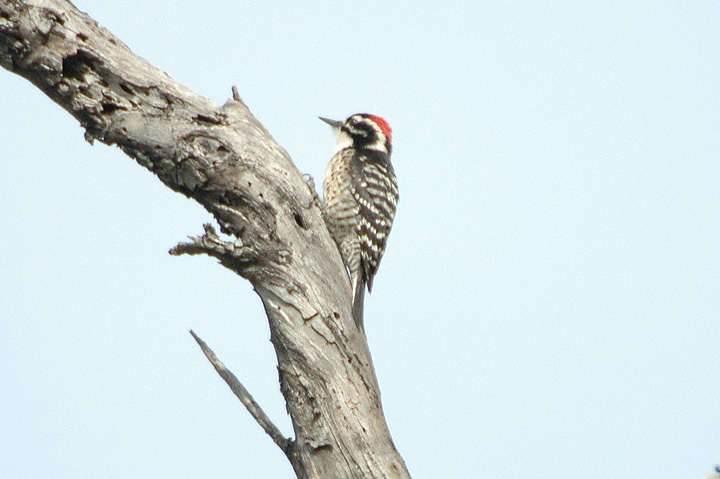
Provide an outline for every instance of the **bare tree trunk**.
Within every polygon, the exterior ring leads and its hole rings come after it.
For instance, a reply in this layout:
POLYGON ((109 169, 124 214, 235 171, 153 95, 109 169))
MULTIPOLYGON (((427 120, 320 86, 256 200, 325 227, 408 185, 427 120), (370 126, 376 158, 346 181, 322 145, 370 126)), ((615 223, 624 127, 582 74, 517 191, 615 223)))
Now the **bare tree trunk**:
MULTIPOLYGON (((159 178, 165 185, 198 201, 216 218, 223 232, 233 236, 231 241, 222 240, 208 225, 203 236, 173 249, 173 253, 207 253, 252 282, 264 305, 278 361, 281 388, 294 425, 295 440, 285 440, 246 392, 233 388, 257 420, 285 452, 299 478, 410 478, 409 474, 393 443, 381 409, 380 395, 366 340, 352 322, 350 285, 339 254, 326 229, 315 190, 306 183, 284 149, 280 147, 237 96, 221 107, 180 85, 133 53, 125 44, 65 0, 0 0, 0 62, 3 67, 26 78, 81 122, 87 140, 116 145, 159 178)), ((230 374, 197 337, 221 375, 233 385, 230 374)))

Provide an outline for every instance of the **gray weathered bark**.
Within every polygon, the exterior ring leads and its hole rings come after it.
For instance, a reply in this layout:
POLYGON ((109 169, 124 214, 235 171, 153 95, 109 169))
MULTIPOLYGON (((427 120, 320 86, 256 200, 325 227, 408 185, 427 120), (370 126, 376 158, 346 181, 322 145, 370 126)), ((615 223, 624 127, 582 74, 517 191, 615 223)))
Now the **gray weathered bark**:
POLYGON ((365 337, 354 327, 350 307, 351 289, 338 252, 325 227, 315 191, 307 185, 284 149, 280 147, 237 96, 221 107, 185 88, 131 52, 127 46, 65 0, 0 0, 0 65, 28 79, 81 122, 87 139, 116 145, 159 178, 165 185, 198 201, 216 218, 223 231, 234 238, 224 242, 207 226, 205 235, 174 249, 175 253, 207 252, 250 281, 264 304, 278 361, 281 387, 294 425, 295 439, 286 441, 273 437, 286 453, 299 478, 410 478, 404 463, 394 446, 382 412, 379 391, 365 337))

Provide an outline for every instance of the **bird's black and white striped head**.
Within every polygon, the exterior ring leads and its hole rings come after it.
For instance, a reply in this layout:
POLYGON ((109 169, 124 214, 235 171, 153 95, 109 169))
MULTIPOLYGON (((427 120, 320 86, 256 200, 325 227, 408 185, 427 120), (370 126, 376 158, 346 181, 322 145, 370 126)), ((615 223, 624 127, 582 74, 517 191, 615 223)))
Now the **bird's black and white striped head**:
POLYGON ((326 118, 320 117, 320 119, 329 124, 335 129, 338 140, 338 151, 348 148, 372 150, 379 151, 390 155, 392 150, 392 129, 388 123, 384 118, 370 114, 360 113, 352 115, 343 121, 330 120, 326 118))

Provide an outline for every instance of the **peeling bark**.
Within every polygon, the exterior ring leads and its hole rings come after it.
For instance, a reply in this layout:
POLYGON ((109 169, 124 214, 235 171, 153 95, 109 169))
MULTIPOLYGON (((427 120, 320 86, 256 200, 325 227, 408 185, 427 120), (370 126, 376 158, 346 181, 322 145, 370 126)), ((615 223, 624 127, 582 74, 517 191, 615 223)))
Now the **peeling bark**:
POLYGON ((66 0, 30 1, 0 0, 0 65, 26 78, 81 122, 87 140, 115 144, 172 189, 198 201, 215 217, 223 232, 233 237, 228 241, 219 238, 210 227, 203 236, 173 249, 174 254, 208 253, 252 283, 264 304, 278 361, 281 389, 293 422, 295 438, 284 443, 275 433, 275 443, 283 443, 298 478, 410 478, 404 463, 394 446, 382 412, 378 386, 365 337, 356 329, 352 320, 350 285, 339 254, 326 229, 314 187, 309 187, 285 150, 281 148, 236 95, 222 107, 194 93, 131 52, 127 46, 66 0))

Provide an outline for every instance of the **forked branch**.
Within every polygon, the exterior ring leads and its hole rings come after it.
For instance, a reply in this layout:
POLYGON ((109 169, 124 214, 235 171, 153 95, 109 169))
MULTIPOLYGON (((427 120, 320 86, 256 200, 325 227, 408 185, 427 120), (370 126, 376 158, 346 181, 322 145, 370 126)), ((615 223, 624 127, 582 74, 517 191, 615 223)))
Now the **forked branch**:
MULTIPOLYGON (((222 107, 179 84, 135 54, 115 36, 65 0, 0 0, 0 65, 30 81, 79 121, 88 140, 115 145, 158 177, 166 186, 199 202, 214 216, 222 231, 235 238, 224 242, 207 226, 204 235, 173 249, 174 254, 208 253, 252 282, 263 303, 278 361, 280 384, 293 424, 295 437, 290 458, 298 478, 346 479, 351 478, 410 478, 407 470, 392 441, 382 411, 379 392, 365 336, 357 331, 352 319, 350 286, 339 253, 326 228, 317 199, 287 154, 245 106, 237 93, 222 107)), ((242 394, 256 420, 259 416, 275 442, 287 452, 289 443, 246 395, 242 394)))

